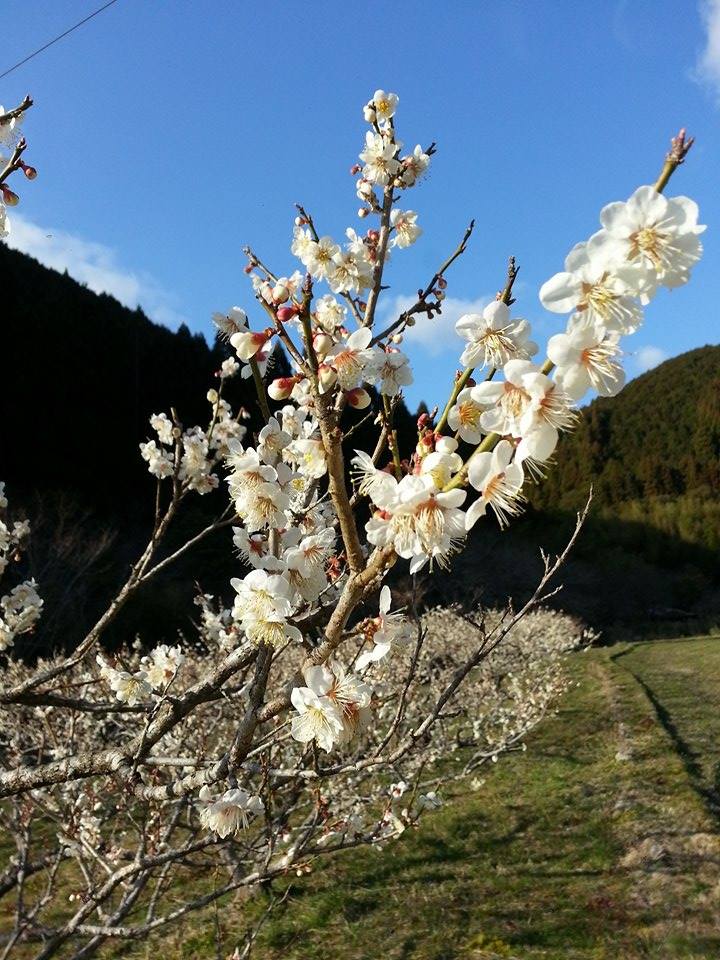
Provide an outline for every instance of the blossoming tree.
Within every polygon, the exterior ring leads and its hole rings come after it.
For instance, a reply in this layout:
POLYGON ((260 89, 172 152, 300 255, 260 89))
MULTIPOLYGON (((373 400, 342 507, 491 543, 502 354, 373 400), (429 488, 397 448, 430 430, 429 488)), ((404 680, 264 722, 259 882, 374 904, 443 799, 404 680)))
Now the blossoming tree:
MULTIPOLYGON (((365 141, 355 166, 360 218, 374 224, 362 234, 349 227, 341 244, 321 231, 311 215, 299 206, 290 249, 303 268, 283 275, 246 250, 259 325, 237 306, 213 318, 232 351, 221 367, 219 388, 208 391, 209 424, 185 429, 175 410, 150 417, 153 434, 139 449, 157 483, 155 521, 147 544, 103 616, 68 652, 30 666, 13 656, 16 638, 36 627, 42 612, 41 586, 19 578, 0 600, 0 650, 5 658, 0 723, 2 817, 18 851, 0 878, 0 892, 16 899, 4 947, 34 943, 36 956, 90 956, 108 937, 138 938, 231 892, 306 871, 319 855, 394 838, 440 802, 438 786, 517 746, 563 688, 562 653, 583 641, 579 627, 560 615, 535 611, 565 555, 549 560, 534 595, 518 611, 462 613, 396 610, 385 579, 396 564, 447 569, 477 522, 506 524, 522 510, 526 483, 540 482, 563 431, 573 429, 576 405, 589 390, 614 395, 624 385, 621 339, 637 330, 657 289, 685 284, 702 251, 697 205, 685 197, 666 198, 663 191, 693 142, 679 132, 656 182, 601 210, 599 230, 569 251, 564 267, 539 290, 546 309, 567 316, 565 330, 550 338, 542 361, 527 320, 514 316, 515 261, 511 258, 504 289, 481 313, 462 316, 457 324, 462 366, 441 411, 419 417, 416 448, 408 458, 399 446, 393 415, 413 372, 402 339, 417 317, 441 314, 449 271, 472 237, 473 224, 410 306, 381 330, 376 323, 386 264, 421 236, 418 214, 404 200, 428 171, 435 145, 405 151, 396 133, 397 95, 378 90, 364 107, 365 141), (232 606, 199 596, 199 640, 145 650, 138 644, 111 658, 102 649, 103 633, 137 591, 216 529, 230 525, 239 559, 232 606), (165 536, 186 500, 227 484, 227 504, 215 521, 178 546, 164 547, 165 536), (237 374, 253 380, 265 423, 255 436, 223 397, 223 384, 237 374), (266 361, 278 340, 295 366, 291 376, 269 381, 266 361), (378 428, 373 449, 354 449, 356 427, 370 419, 378 428), (203 886, 202 877, 220 867, 226 881, 203 886)), ((0 229, 9 230, 5 208, 18 201, 6 181, 20 170, 33 179, 17 129, 32 101, 28 97, 17 109, 0 113, 0 146, 11 150, 1 177, 0 229)), ((26 521, 12 521, 4 492, 0 501, 0 570, 11 577, 29 531, 26 521)), ((251 930, 241 948, 248 956, 256 932, 251 930)))

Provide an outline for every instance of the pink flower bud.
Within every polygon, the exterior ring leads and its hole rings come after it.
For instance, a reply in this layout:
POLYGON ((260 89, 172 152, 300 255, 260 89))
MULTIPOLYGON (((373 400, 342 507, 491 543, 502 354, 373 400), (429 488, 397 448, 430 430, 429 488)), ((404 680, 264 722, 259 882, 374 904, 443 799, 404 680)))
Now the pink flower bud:
POLYGON ((356 409, 365 409, 371 404, 371 398, 368 392, 363 387, 359 387, 346 392, 346 398, 349 405, 356 409))
POLYGON ((267 389, 269 396, 276 401, 281 401, 289 398, 296 383, 300 381, 301 377, 297 376, 277 378, 270 383, 267 389))
POLYGON ((277 319, 281 322, 286 322, 292 319, 296 315, 298 311, 296 307, 293 306, 289 307, 279 307, 276 313, 277 319))
POLYGON ((356 163, 350 169, 350 173, 353 177, 359 173, 361 169, 361 165, 356 163))
POLYGON ((36 179, 37 175, 37 170, 33 167, 26 164, 21 161, 20 165, 25 175, 28 180, 32 180, 36 179))
POLYGON ((230 343, 235 349, 238 356, 244 361, 248 361, 254 357, 262 349, 269 338, 268 330, 260 332, 255 332, 249 331, 236 333, 230 339, 230 343))
POLYGON ((16 206, 19 202, 19 197, 9 188, 4 183, 1 187, 3 200, 6 205, 11 207, 16 206))

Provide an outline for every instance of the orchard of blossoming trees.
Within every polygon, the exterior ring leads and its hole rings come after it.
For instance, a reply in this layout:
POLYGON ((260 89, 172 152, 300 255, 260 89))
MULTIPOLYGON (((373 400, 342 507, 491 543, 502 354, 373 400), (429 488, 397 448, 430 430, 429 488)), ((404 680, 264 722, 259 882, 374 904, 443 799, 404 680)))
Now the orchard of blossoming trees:
MULTIPOLYGON (((477 522, 507 524, 522 510, 526 483, 541 481, 562 431, 573 429, 576 405, 590 389, 611 396, 624 385, 621 339, 637 330, 658 287, 683 285, 702 252, 696 203, 663 192, 693 142, 679 132, 656 182, 601 210, 600 229, 569 251, 563 269, 541 287, 543 306, 567 318, 539 363, 528 321, 513 315, 514 260, 495 302, 457 322, 461 368, 441 411, 419 417, 416 449, 409 461, 402 458, 392 420, 403 387, 414 380, 402 336, 421 314, 431 319, 442 311, 449 270, 470 241, 473 224, 408 309, 382 330, 376 324, 386 261, 405 252, 423 232, 408 200, 430 165, 436 146, 405 148, 396 133, 397 95, 377 90, 364 108, 365 138, 353 168, 364 233, 348 228, 338 243, 299 206, 289 250, 303 268, 283 275, 248 248, 247 272, 256 305, 252 324, 239 306, 213 318, 233 351, 221 366, 219 388, 208 391, 208 425, 184 428, 177 410, 154 414, 140 453, 157 482, 154 526, 144 548, 108 608, 85 637, 76 637, 68 653, 29 665, 12 655, 15 638, 42 625, 42 585, 12 577, 30 528, 12 517, 4 492, 0 504, 0 564, 10 583, 0 602, 0 648, 4 660, 0 722, 2 819, 16 850, 0 879, 0 892, 13 904, 3 936, 6 956, 18 944, 35 956, 89 957, 107 938, 139 938, 233 891, 308 871, 319 856, 362 844, 383 846, 440 803, 443 782, 470 777, 482 763, 516 747, 564 688, 563 653, 590 640, 570 618, 537 610, 566 554, 547 562, 536 591, 519 610, 419 613, 413 597, 398 611, 385 580, 392 566, 406 564, 411 574, 433 565, 451 574, 453 557, 477 522), (103 633, 138 590, 218 528, 231 525, 238 570, 232 605, 200 595, 198 636, 149 650, 138 640, 113 658, 103 651, 103 633), (212 524, 170 549, 164 542, 185 501, 227 485, 227 506, 212 524), (253 379, 266 425, 254 436, 223 397, 223 384, 238 374, 253 379), (340 427, 346 407, 378 426, 373 449, 354 449, 354 427, 340 427), (293 375, 268 381, 265 361, 278 340, 293 363, 293 375), (225 881, 201 882, 220 869, 225 881)), ((0 145, 11 152, 0 178, 2 230, 10 230, 5 209, 18 201, 7 180, 20 171, 32 178, 17 131, 32 100, 0 116, 0 145)), ((250 954, 252 929, 236 955, 250 954)))

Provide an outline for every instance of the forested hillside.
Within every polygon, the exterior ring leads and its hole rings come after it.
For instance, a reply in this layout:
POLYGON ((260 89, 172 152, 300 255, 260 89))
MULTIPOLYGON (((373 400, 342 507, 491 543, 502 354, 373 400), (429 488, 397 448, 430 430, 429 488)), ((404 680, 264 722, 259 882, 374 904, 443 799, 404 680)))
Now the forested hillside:
POLYGON ((594 487, 596 511, 631 521, 644 521, 682 540, 716 550, 720 543, 720 346, 706 346, 676 357, 632 381, 616 398, 597 398, 583 412, 578 429, 562 438, 556 454, 557 462, 542 485, 533 493, 533 505, 544 511, 578 509, 590 484, 594 487))

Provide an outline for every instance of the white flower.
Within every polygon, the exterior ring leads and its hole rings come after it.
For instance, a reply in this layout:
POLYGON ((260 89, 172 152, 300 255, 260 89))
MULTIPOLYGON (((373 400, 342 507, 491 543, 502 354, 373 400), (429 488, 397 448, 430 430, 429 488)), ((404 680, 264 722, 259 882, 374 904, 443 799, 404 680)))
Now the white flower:
POLYGON ((524 385, 524 378, 527 374, 538 372, 538 368, 528 360, 510 360, 504 365, 503 372, 505 378, 504 382, 490 381, 483 382, 472 388, 471 396, 475 402, 487 408, 481 415, 480 425, 487 433, 496 432, 505 435, 522 436, 522 418, 531 401, 530 395, 524 385))
POLYGON ((242 788, 229 789, 216 800, 211 800, 210 791, 204 786, 200 792, 200 798, 204 805, 200 813, 200 821, 205 829, 215 832, 223 839, 233 834, 239 833, 241 829, 248 829, 250 816, 263 814, 264 806, 260 797, 251 795, 242 788))
POLYGON ((238 373, 240 366, 234 358, 230 357, 225 359, 221 365, 219 373, 221 379, 227 379, 233 377, 238 373))
POLYGON ((413 244, 422 233, 422 229, 417 224, 418 213, 411 211, 402 211, 396 208, 391 211, 391 226, 394 231, 394 234, 390 242, 391 246, 396 246, 402 248, 406 248, 413 244))
POLYGON ((423 151, 420 145, 416 145, 412 154, 401 158, 400 162, 403 170, 402 175, 403 187, 412 187, 421 178, 428 168, 430 163, 430 156, 423 151))
POLYGON ((359 155, 364 164, 362 175, 366 181, 380 185, 387 185, 398 173, 401 169, 401 165, 395 157, 397 150, 397 144, 380 134, 370 131, 366 132, 366 143, 365 148, 359 155))
POLYGON ((469 314, 461 316, 456 323, 456 333, 469 342, 461 356, 461 362, 465 367, 490 366, 497 368, 504 366, 511 358, 526 359, 534 355, 538 349, 537 345, 529 339, 531 329, 528 321, 521 319, 511 319, 509 307, 502 300, 495 300, 486 306, 481 314, 469 314))
POLYGON ((513 456, 513 445, 506 440, 500 440, 493 451, 477 453, 469 460, 468 479, 470 483, 480 494, 477 500, 471 505, 466 514, 466 529, 470 530, 479 518, 485 514, 488 505, 493 509, 501 527, 507 526, 508 518, 521 512, 520 493, 524 480, 522 467, 516 462, 510 462, 513 456))
POLYGON ((334 682, 334 675, 324 665, 308 669, 304 675, 307 686, 293 688, 291 695, 291 702, 298 714, 291 722, 291 736, 302 743, 315 740, 320 748, 329 753, 333 746, 343 735, 343 718, 341 709, 338 704, 326 695, 334 682))
POLYGON ((314 277, 321 279, 327 279, 335 273, 337 268, 334 258, 340 251, 340 247, 328 236, 324 236, 307 248, 304 255, 301 259, 310 274, 314 277))
POLYGON ((413 383, 413 376, 408 357, 399 350, 393 348, 385 350, 373 350, 372 362, 366 371, 366 377, 369 383, 380 384, 380 393, 387 396, 396 396, 403 387, 413 383))
POLYGON ((594 389, 602 396, 613 396, 621 390, 625 382, 625 372, 615 358, 621 353, 617 334, 605 333, 603 328, 576 326, 570 328, 567 333, 555 335, 549 339, 547 349, 548 357, 557 366, 556 379, 566 394, 575 400, 580 400, 589 389, 594 389))
POLYGON ((344 324, 346 316, 346 311, 334 297, 328 294, 316 301, 315 306, 315 315, 317 323, 321 328, 325 332, 332 335, 336 332, 337 328, 344 324))
POLYGON ((378 121, 386 121, 393 117, 396 111, 399 101, 398 95, 394 93, 389 93, 380 89, 375 91, 371 102, 375 112, 375 116, 378 121))
POLYGON ((337 375, 337 379, 342 389, 348 391, 362 384, 366 367, 375 361, 375 351, 368 347, 372 338, 372 331, 367 327, 362 327, 351 334, 345 341, 338 344, 329 351, 325 359, 326 364, 334 369, 337 375))
POLYGON ((379 605, 379 616, 372 621, 370 631, 373 647, 359 656, 356 663, 356 669, 361 672, 372 662, 376 662, 384 658, 390 651, 394 643, 407 641, 412 635, 413 629, 403 614, 399 612, 390 612, 392 600, 389 587, 385 585, 381 591, 379 605))
POLYGON ((696 203, 685 196, 668 198, 658 192, 651 186, 642 186, 625 202, 613 202, 602 209, 600 216, 603 229, 598 241, 607 246, 609 255, 621 265, 629 265, 648 270, 653 278, 640 295, 645 304, 653 294, 656 283, 672 288, 688 282, 692 267, 702 256, 702 245, 698 236, 707 228, 697 223, 699 210, 696 203))
POLYGON ((429 809, 439 809, 442 805, 443 801, 435 791, 430 791, 426 794, 422 794, 418 797, 417 804, 418 810, 429 809))
POLYGON ((435 486, 439 490, 443 489, 453 476, 462 468, 463 460, 457 452, 458 441, 453 438, 447 437, 440 437, 435 444, 435 450, 423 457, 421 465, 421 475, 427 475, 431 476, 435 486))
POLYGON ((603 242, 602 231, 586 242, 578 243, 568 255, 565 262, 565 272, 557 273, 541 287, 539 297, 546 309, 558 313, 576 312, 578 323, 589 325, 601 324, 607 330, 627 334, 634 332, 642 324, 642 308, 637 298, 637 292, 630 281, 634 270, 613 264, 608 243, 603 242))
POLYGON ((163 445, 170 446, 173 444, 173 424, 164 412, 159 414, 153 414, 150 418, 150 425, 156 432, 160 441, 163 445))
POLYGON ((377 546, 392 544, 399 556, 410 560, 410 573, 418 572, 429 560, 436 560, 443 566, 455 550, 458 542, 465 536, 464 515, 458 508, 465 500, 465 491, 457 489, 437 493, 432 475, 426 474, 421 476, 406 475, 398 483, 393 476, 388 483, 373 485, 372 498, 380 510, 365 524, 368 541, 377 546))
POLYGON ((291 462, 295 463, 298 471, 303 476, 318 479, 327 472, 327 465, 325 451, 321 438, 310 438, 294 439, 285 450, 285 458, 291 462))
POLYGON ((139 445, 142 457, 148 464, 148 469, 151 474, 159 478, 167 477, 172 475, 174 471, 174 465, 173 461, 167 452, 158 447, 156 441, 150 441, 139 445))
POLYGON ((282 452, 292 439, 289 433, 283 430, 275 417, 271 417, 268 422, 261 430, 258 439, 258 453, 267 464, 271 465, 275 465, 280 458, 282 452))
POLYGON ((305 578, 310 577, 317 569, 321 569, 333 550, 335 542, 335 532, 329 528, 318 533, 303 538, 297 546, 286 549, 283 558, 289 570, 297 570, 305 578))
POLYGON ((480 444, 483 434, 480 424, 480 418, 484 408, 472 398, 472 388, 465 387, 458 395, 455 403, 448 415, 448 424, 452 430, 456 431, 462 441, 475 445, 480 444))
POLYGON ((279 574, 270 574, 262 569, 255 569, 242 579, 232 578, 231 584, 237 593, 233 608, 233 616, 243 625, 257 619, 263 619, 274 613, 282 617, 289 617, 292 611, 292 589, 286 578, 279 574))
POLYGON ((172 647, 162 644, 155 648, 148 657, 142 658, 145 666, 145 678, 152 688, 157 688, 163 686, 171 680, 182 663, 184 658, 178 646, 172 647))
POLYGON ((111 687, 115 692, 117 700, 132 705, 151 694, 152 688, 147 679, 147 675, 143 670, 134 675, 126 671, 109 669, 106 674, 111 687))
POLYGON ((230 338, 230 343, 235 349, 238 356, 243 360, 247 362, 253 358, 263 349, 269 338, 270 334, 266 331, 259 332, 247 331, 233 334, 230 338))
POLYGON ((213 322, 223 338, 228 340, 235 334, 247 330, 248 326, 247 317, 245 311, 238 307, 232 307, 227 314, 214 313, 212 317, 213 322))
POLYGON ((401 780, 391 784, 388 791, 392 799, 400 799, 409 788, 409 784, 405 780, 401 780))

